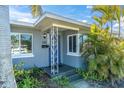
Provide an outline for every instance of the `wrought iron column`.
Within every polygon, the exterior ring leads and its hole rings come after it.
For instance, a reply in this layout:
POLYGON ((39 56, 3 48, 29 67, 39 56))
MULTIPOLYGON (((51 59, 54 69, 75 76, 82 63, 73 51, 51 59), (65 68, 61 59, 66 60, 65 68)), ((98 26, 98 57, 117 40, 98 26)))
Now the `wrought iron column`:
POLYGON ((59 64, 58 60, 59 62, 58 57, 59 59, 58 55, 59 57, 58 52, 58 27, 54 27, 54 25, 51 29, 51 36, 50 34, 51 38, 51 41, 50 39, 51 43, 51 49, 50 47, 51 51, 50 49, 51 53, 51 73, 53 74, 57 74, 59 71, 59 64))

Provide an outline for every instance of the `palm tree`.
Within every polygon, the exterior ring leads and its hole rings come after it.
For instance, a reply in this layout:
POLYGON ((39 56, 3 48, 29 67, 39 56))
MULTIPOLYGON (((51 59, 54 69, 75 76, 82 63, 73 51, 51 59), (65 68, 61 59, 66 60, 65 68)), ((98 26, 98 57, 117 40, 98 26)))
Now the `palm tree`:
POLYGON ((102 14, 102 16, 106 21, 106 23, 104 23, 109 25, 110 23, 111 31, 111 35, 113 31, 113 20, 115 20, 113 14, 114 16, 114 11, 115 11, 113 7, 111 6, 101 5, 103 6, 94 6, 92 10, 94 11, 92 12, 98 12, 102 14))
POLYGON ((111 24, 111 35, 113 31, 113 21, 117 21, 119 25, 118 33, 118 37, 120 37, 121 32, 120 34, 121 28, 121 17, 124 16, 124 8, 118 5, 115 5, 111 6, 95 6, 93 7, 93 11, 96 12, 96 11, 100 13, 102 13, 102 17, 103 17, 105 21, 106 19, 106 23, 103 24, 111 24))
POLYGON ((10 40, 11 42, 10 35, 10 31, 9 16, 9 7, 7 6, 0 6, 0 87, 16 87, 16 84, 13 72, 13 68, 11 58, 11 44, 10 40))
POLYGON ((31 10, 33 17, 37 17, 42 15, 43 11, 40 5, 33 5, 29 6, 31 10))
POLYGON ((114 6, 115 13, 115 17, 119 25, 119 28, 118 31, 119 29, 118 36, 120 39, 121 29, 121 17, 123 17, 124 15, 124 8, 118 5, 119 6, 115 5, 117 6, 114 6))
MULTIPOLYGON (((6 87, 10 88, 9 87, 13 88, 17 87, 16 85, 15 76, 14 78, 13 68, 11 56, 11 45, 10 30, 9 15, 9 6, 4 6, 0 5, 0 87, 6 87)), ((34 17, 41 15, 42 12, 40 6, 32 5, 31 7, 30 5, 32 13, 34 17)))

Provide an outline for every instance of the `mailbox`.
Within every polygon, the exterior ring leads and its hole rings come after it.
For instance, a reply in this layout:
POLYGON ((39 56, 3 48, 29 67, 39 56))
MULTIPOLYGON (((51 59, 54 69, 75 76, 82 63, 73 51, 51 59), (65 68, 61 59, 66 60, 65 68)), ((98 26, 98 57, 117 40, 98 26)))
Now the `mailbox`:
POLYGON ((42 36, 42 48, 48 48, 50 44, 50 38, 49 33, 44 33, 42 36))

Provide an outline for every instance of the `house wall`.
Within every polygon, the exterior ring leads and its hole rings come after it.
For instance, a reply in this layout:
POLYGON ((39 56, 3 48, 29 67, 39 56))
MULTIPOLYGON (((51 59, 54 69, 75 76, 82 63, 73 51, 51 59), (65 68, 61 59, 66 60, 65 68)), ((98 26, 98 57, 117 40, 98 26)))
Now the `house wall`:
MULTIPOLYGON (((34 57, 30 57, 18 58, 13 58, 12 60, 14 64, 16 64, 23 61, 24 63, 24 68, 30 68, 34 66, 40 67, 44 67, 49 66, 49 49, 47 48, 42 48, 41 45, 42 45, 41 38, 42 33, 39 31, 32 28, 23 27, 11 26, 11 32, 25 33, 29 33, 33 34, 33 53, 34 57)), ((83 68, 84 70, 86 66, 84 58, 80 56, 75 56, 67 55, 67 35, 69 35, 77 33, 76 31, 63 31, 58 33, 61 35, 61 55, 62 63, 70 66, 78 68, 83 68)))
POLYGON ((86 67, 85 61, 84 57, 78 56, 67 55, 67 35, 75 34, 79 32, 73 31, 66 31, 64 32, 63 33, 63 62, 64 64, 72 66, 72 67, 81 68, 85 69, 86 67))
POLYGON ((30 68, 34 66, 41 67, 45 67, 49 65, 48 50, 48 48, 41 48, 42 42, 41 41, 41 37, 42 33, 39 31, 32 28, 22 27, 15 27, 11 26, 11 32, 27 33, 32 33, 33 35, 33 53, 34 57, 30 57, 20 58, 13 58, 12 60, 14 64, 16 64, 22 61, 24 62, 24 68, 30 68))

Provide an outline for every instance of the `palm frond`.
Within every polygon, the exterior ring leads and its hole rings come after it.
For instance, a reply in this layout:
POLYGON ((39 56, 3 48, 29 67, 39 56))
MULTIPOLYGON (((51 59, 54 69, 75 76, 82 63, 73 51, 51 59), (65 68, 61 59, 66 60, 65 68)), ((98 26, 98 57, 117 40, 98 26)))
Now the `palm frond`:
POLYGON ((40 5, 31 5, 30 7, 33 17, 37 17, 42 15, 43 11, 40 5))

